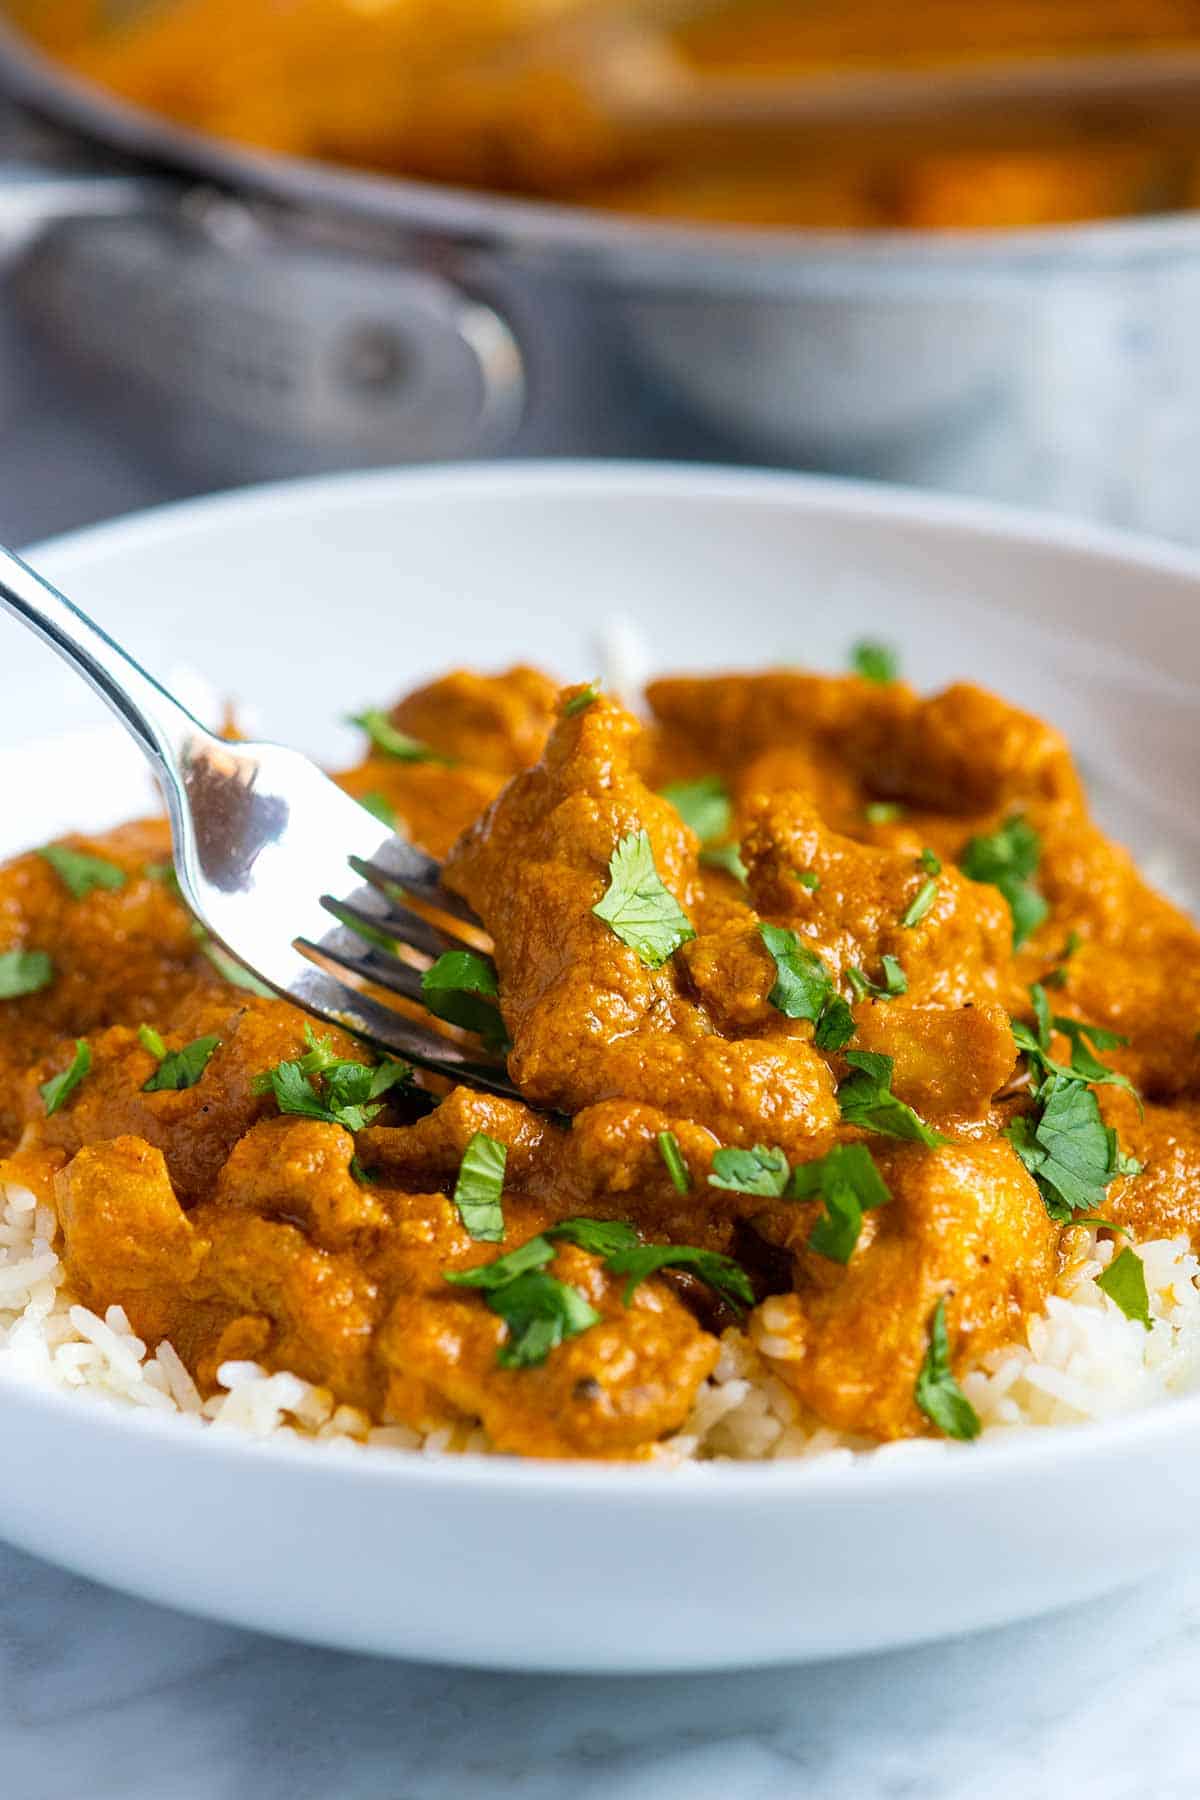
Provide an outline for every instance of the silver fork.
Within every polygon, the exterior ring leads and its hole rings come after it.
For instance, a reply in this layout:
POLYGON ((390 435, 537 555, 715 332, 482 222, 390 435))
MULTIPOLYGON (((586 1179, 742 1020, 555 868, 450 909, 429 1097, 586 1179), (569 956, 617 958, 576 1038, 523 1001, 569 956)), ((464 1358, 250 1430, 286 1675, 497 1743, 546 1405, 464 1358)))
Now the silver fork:
POLYGON ((474 1087, 515 1098, 503 1059, 406 1017, 339 978, 364 981, 423 1004, 421 969, 445 951, 479 946, 480 922, 464 902, 442 887, 440 864, 391 832, 296 750, 267 743, 229 743, 213 735, 83 612, 12 552, 0 547, 0 607, 27 626, 81 674, 114 711, 149 760, 164 796, 172 830, 175 868, 183 898, 204 929, 263 983, 321 1020, 341 1026, 380 1050, 474 1087), (378 933, 414 954, 412 963, 366 939, 378 933), (405 903, 406 897, 428 905, 445 919, 436 925, 405 903))

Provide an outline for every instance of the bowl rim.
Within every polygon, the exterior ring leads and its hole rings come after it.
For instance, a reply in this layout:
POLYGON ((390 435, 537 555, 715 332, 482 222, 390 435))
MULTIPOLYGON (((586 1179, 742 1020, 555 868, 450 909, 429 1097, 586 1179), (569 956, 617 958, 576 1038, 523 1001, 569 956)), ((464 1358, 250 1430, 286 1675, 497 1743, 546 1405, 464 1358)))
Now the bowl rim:
MULTIPOLYGON (((303 1469, 315 1479, 409 1482, 496 1494, 576 1494, 623 1506, 657 1502, 704 1509, 733 1498, 859 1503, 885 1496, 944 1499, 990 1481, 1031 1475, 1066 1457, 1085 1466, 1140 1452, 1165 1452, 1186 1430, 1200 1430, 1200 1392, 1164 1400, 1116 1418, 1070 1426, 1036 1427, 969 1445, 930 1439, 910 1440, 844 1459, 655 1464, 529 1459, 500 1454, 429 1453, 343 1447, 283 1434, 264 1439, 209 1427, 185 1415, 152 1412, 33 1383, 0 1368, 0 1416, 10 1403, 69 1427, 72 1422, 117 1446, 158 1443, 183 1455, 223 1456, 231 1473, 252 1459, 260 1466, 303 1469)), ((150 508, 38 541, 26 554, 51 563, 55 577, 83 572, 93 563, 219 533, 226 522, 317 518, 380 500, 443 498, 540 502, 558 497, 616 501, 694 498, 707 505, 750 500, 840 522, 892 520, 1040 554, 1065 551, 1093 561, 1194 583, 1200 609, 1200 552, 1145 536, 1055 515, 877 483, 753 468, 605 460, 512 461, 341 473, 244 487, 150 508)))

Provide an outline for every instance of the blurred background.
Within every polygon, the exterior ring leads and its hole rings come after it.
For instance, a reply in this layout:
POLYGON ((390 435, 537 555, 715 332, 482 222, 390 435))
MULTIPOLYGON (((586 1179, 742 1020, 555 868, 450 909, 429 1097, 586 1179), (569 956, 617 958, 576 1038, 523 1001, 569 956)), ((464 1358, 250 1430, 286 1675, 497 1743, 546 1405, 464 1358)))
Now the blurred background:
POLYGON ((1200 0, 927 0, 912 9, 876 0, 236 0, 0 0, 0 242, 7 300, 0 310, 0 533, 18 541, 144 503, 255 479, 370 464, 490 455, 596 454, 751 461, 909 482, 1017 501, 1200 542, 1200 0))

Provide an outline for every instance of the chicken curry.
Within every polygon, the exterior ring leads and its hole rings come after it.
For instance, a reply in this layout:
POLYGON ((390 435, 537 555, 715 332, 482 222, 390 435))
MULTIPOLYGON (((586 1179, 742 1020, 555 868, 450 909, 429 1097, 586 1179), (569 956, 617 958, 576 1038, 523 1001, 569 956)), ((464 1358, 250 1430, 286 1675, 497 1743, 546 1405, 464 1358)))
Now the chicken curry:
MULTIPOLYGON (((415 1428, 478 1420, 497 1450, 543 1457, 645 1458, 685 1421, 728 1327, 740 1326, 807 1416, 871 1440, 979 1430, 959 1377, 988 1350, 1016 1341, 1050 1294, 1085 1220, 1126 1240, 1195 1235, 1200 1218, 1200 935, 1093 823, 1065 741, 1049 726, 971 685, 921 699, 870 644, 845 677, 778 672, 654 681, 645 724, 594 685, 563 689, 535 669, 449 674, 366 719, 370 746, 342 786, 438 858, 491 937, 491 952, 448 952, 425 976, 431 1010, 503 1047, 521 1102, 470 1092, 385 1061, 260 989, 199 932, 173 887, 168 826, 153 820, 43 848, 0 870, 0 1154, 3 1173, 55 1207, 70 1289, 91 1307, 120 1306, 147 1343, 168 1339, 204 1393, 232 1359, 295 1372, 374 1421, 415 1428)), ((1136 1270, 1109 1290, 1136 1317, 1136 1270)))

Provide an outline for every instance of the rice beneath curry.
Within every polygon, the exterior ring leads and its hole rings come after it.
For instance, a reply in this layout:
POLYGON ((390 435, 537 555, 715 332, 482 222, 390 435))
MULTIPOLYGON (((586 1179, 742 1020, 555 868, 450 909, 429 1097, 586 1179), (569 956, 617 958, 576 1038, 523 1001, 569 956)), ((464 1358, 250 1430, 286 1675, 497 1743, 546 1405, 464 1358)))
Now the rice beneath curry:
MULTIPOLYGON (((280 1436, 359 1449, 431 1455, 493 1451, 479 1426, 444 1427, 423 1434, 402 1426, 373 1426, 366 1415, 290 1372, 230 1361, 217 1372, 222 1391, 205 1401, 168 1340, 151 1349, 133 1333, 120 1306, 109 1307, 104 1319, 73 1300, 54 1246, 56 1219, 29 1190, 8 1183, 0 1212, 0 1376, 80 1393, 103 1402, 174 1415, 261 1441, 280 1436)), ((1029 1321, 1026 1343, 993 1351, 961 1380, 991 1442, 1032 1427, 1081 1424, 1137 1411, 1194 1387, 1200 1375, 1200 1264, 1185 1239, 1151 1241, 1137 1248, 1145 1269, 1154 1330, 1126 1317, 1094 1279, 1112 1262, 1116 1245, 1081 1226, 1074 1254, 1044 1312, 1029 1321)), ((683 1431, 662 1443, 654 1461, 669 1467, 697 1461, 855 1458, 928 1453, 947 1447, 947 1440, 909 1439, 884 1446, 827 1428, 801 1410, 744 1330, 726 1329, 716 1369, 701 1388, 683 1431)), ((787 1342, 762 1346, 786 1357, 787 1342)), ((768 1300, 761 1323, 771 1324, 768 1300)))

